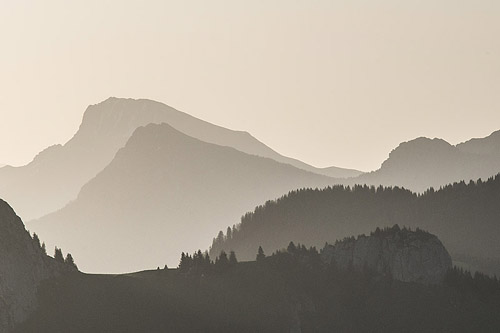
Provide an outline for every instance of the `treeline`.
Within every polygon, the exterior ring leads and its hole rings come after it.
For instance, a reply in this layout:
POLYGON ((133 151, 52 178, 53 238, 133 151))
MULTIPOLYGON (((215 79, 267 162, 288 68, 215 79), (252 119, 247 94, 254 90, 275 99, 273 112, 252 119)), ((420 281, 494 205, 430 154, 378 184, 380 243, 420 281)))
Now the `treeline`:
POLYGON ((219 255, 214 259, 216 260, 211 260, 208 252, 203 253, 199 250, 191 255, 183 252, 181 254, 180 262, 178 266, 179 271, 183 273, 187 273, 196 275, 200 275, 215 272, 221 272, 232 266, 236 265, 238 261, 235 252, 231 251, 228 257, 225 251, 221 251, 219 255))
POLYGON ((500 307, 500 282, 495 274, 492 278, 484 273, 476 272, 473 274, 469 271, 455 266, 448 271, 444 281, 445 285, 449 286, 463 294, 473 294, 478 296, 481 301, 496 304, 500 307))
MULTIPOLYGON (((69 253, 68 252, 65 258, 61 249, 57 247, 55 247, 53 259, 57 262, 67 265, 72 268, 78 270, 78 268, 71 254, 69 253)), ((36 247, 41 250, 44 255, 47 255, 47 252, 45 242, 41 243, 39 238, 37 234, 33 233, 32 239, 36 247)))
MULTIPOLYGON (((225 233, 221 231, 213 241, 210 251, 211 256, 223 250, 227 251, 234 250, 243 261, 253 259, 255 249, 260 245, 272 251, 285 247, 290 240, 316 246, 352 235, 365 233, 379 226, 391 226, 395 224, 403 226, 428 230, 439 237, 451 254, 466 254, 471 257, 480 258, 488 258, 495 254, 500 257, 500 222, 500 174, 485 181, 458 182, 436 190, 431 188, 421 194, 417 194, 403 188, 395 187, 356 185, 351 187, 339 185, 322 189, 304 189, 293 191, 275 201, 269 201, 243 216, 240 223, 227 228, 225 233)), ((500 271, 500 267, 490 267, 492 271, 500 271)))
POLYGON ((497 279, 456 269, 450 271, 444 284, 428 285, 401 282, 366 269, 339 268, 334 265, 324 265, 316 248, 290 242, 286 247, 267 256, 262 246, 253 249, 252 261, 229 264, 231 255, 220 254, 213 261, 207 253, 182 254, 179 269, 160 272, 143 271, 130 276, 98 275, 68 275, 43 285, 40 289, 40 304, 34 316, 20 326, 18 332, 175 332, 410 332, 500 332, 500 304, 497 279))

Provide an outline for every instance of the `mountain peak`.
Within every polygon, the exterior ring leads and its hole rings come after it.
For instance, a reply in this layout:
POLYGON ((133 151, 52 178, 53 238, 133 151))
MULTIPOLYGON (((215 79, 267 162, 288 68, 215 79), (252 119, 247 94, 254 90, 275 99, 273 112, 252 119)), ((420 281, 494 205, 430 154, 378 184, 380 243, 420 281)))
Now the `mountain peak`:
POLYGON ((443 139, 436 138, 432 139, 424 137, 420 137, 413 140, 401 143, 398 147, 391 151, 387 160, 383 162, 381 169, 389 167, 392 165, 402 163, 410 163, 427 161, 430 163, 431 160, 440 159, 443 154, 448 155, 455 153, 455 147, 443 139))

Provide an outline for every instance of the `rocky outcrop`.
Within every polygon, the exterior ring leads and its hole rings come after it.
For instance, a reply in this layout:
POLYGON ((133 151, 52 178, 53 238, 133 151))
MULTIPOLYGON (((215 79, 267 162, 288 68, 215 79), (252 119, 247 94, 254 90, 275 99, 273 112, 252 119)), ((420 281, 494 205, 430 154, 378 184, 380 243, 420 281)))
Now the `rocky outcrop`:
POLYGON ((406 282, 416 282, 426 284, 436 284, 442 282, 448 269, 452 266, 451 257, 441 242, 436 236, 421 230, 412 231, 405 228, 401 229, 396 225, 393 227, 382 230, 378 229, 369 236, 361 235, 357 239, 353 237, 338 241, 333 245, 326 245, 321 254, 322 259, 325 263, 336 265, 340 268, 369 269, 385 275, 390 275, 394 279, 406 282))
POLYGON ((61 264, 44 254, 38 242, 34 241, 24 227, 23 223, 10 206, 4 201, 0 199, 0 332, 9 332, 17 323, 22 322, 37 306, 37 287, 42 280, 58 275, 71 269, 65 265, 61 264))

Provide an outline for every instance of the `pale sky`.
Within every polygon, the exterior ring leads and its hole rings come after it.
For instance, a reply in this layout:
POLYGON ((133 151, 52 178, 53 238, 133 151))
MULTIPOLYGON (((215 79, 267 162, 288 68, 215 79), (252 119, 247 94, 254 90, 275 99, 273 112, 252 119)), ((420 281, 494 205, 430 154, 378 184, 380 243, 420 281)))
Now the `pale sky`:
POLYGON ((65 142, 76 132, 86 106, 97 103, 111 96, 154 99, 200 118, 231 129, 245 130, 279 152, 319 167, 334 165, 368 171, 378 168, 389 152, 401 142, 420 136, 440 137, 452 143, 487 135, 500 128, 500 0, 375 0, 317 1, 267 0, 134 1, 0 0, 0 163, 19 165, 29 162, 37 152, 50 145, 65 142))

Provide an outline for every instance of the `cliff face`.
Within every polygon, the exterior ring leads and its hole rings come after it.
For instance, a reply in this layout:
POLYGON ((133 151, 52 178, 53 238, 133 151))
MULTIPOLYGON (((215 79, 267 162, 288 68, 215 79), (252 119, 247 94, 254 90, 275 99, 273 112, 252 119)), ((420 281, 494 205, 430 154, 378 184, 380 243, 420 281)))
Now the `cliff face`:
POLYGON ((426 232, 401 229, 396 225, 392 228, 376 231, 369 236, 360 235, 357 239, 349 238, 338 242, 334 245, 326 245, 321 254, 323 261, 328 264, 334 264, 341 268, 347 268, 351 266, 355 269, 370 269, 382 274, 389 274, 395 279, 406 282, 416 282, 426 284, 436 284, 442 282, 448 269, 452 267, 451 257, 439 239, 435 236, 426 232))
POLYGON ((18 323, 24 320, 35 308, 37 304, 36 295, 38 285, 43 280, 60 274, 69 268, 56 262, 51 258, 44 254, 39 246, 31 237, 25 229, 21 220, 7 203, 0 199, 0 332, 8 332, 18 323))

